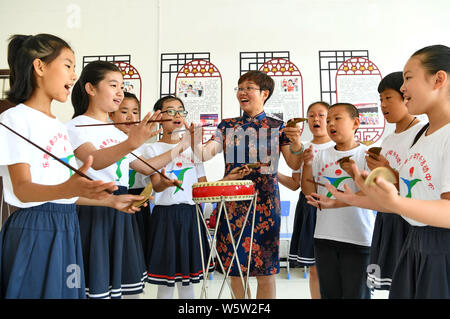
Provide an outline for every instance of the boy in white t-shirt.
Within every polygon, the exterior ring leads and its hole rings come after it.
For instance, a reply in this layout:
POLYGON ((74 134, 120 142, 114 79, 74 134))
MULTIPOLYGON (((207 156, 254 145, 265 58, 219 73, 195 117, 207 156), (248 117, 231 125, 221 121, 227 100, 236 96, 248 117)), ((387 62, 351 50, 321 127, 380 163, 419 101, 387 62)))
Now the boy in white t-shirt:
MULTIPOLYGON (((366 284, 366 271, 369 261, 369 251, 375 219, 375 215, 368 210, 352 206, 318 210, 316 226, 314 236, 314 243, 321 295, 322 298, 370 298, 370 291, 366 284)), ((337 145, 321 151, 314 155, 310 146, 305 152, 302 179, 302 190, 307 195, 323 195, 331 198, 331 193, 325 188, 309 181, 314 181, 322 184, 329 183, 333 184, 336 188, 343 189, 344 184, 355 191, 357 190, 352 178, 347 171, 340 166, 338 160, 349 155, 358 167, 367 169, 367 164, 365 158, 367 147, 355 141, 354 135, 360 124, 358 109, 353 105, 346 103, 338 103, 330 106, 327 117, 327 130, 330 137, 337 145)))

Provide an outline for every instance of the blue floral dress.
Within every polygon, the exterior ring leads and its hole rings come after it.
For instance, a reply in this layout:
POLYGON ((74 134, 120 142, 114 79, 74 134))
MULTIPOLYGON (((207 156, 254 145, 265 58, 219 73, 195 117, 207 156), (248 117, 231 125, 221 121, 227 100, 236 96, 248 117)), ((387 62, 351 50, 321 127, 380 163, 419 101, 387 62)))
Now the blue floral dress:
MULTIPOLYGON (((271 162, 271 167, 260 167, 252 170, 250 174, 244 177, 245 180, 253 180, 257 194, 258 192, 250 269, 250 276, 265 275, 271 275, 279 273, 279 250, 280 218, 280 199, 277 175, 278 162, 280 154, 280 146, 291 144, 285 133, 279 131, 285 126, 282 121, 269 117, 263 112, 252 118, 245 113, 240 117, 222 120, 218 126, 214 140, 222 144, 225 161, 225 176, 234 168, 244 164, 257 162, 266 163, 271 162)), ((226 271, 230 266, 233 253, 233 248, 224 213, 220 216, 217 240, 217 250, 226 271)), ((227 210, 235 242, 237 242, 245 220, 245 216, 251 201, 226 202, 227 210)), ((237 249, 243 275, 247 273, 248 255, 250 247, 252 212, 248 218, 240 244, 237 249)), ((238 276, 239 272, 235 258, 230 272, 230 276, 238 276)))

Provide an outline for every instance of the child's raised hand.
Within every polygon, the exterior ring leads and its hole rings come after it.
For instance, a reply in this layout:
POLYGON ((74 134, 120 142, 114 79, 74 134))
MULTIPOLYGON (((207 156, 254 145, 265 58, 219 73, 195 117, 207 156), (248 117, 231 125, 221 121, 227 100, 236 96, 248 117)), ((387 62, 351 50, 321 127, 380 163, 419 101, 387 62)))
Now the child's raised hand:
POLYGON ((395 185, 387 181, 381 177, 375 177, 375 185, 365 185, 365 178, 370 174, 366 171, 360 172, 355 164, 353 164, 352 167, 354 173, 354 177, 355 183, 363 193, 372 199, 376 203, 377 203, 384 208, 386 212, 396 211, 395 207, 397 200, 401 197, 398 195, 398 191, 395 185))
MULTIPOLYGON (((121 195, 114 195, 109 198, 108 199, 108 206, 109 206, 115 209, 126 213, 133 214, 141 210, 139 209, 141 208, 133 206, 133 203, 140 200, 144 199, 144 196, 128 194, 123 194, 121 195)), ((148 203, 146 203, 142 206, 146 207, 148 203)), ((149 199, 154 199, 151 195, 149 199)))
POLYGON ((134 149, 135 149, 144 144, 147 140, 160 133, 163 129, 155 130, 158 124, 156 121, 161 119, 162 115, 159 110, 152 114, 149 112, 141 121, 138 125, 132 126, 128 135, 128 140, 131 144, 134 149))
POLYGON ((329 183, 326 183, 325 186, 327 189, 336 199, 346 203, 353 206, 357 206, 355 203, 355 199, 356 199, 358 195, 356 195, 350 187, 346 184, 344 184, 344 191, 342 192, 338 191, 336 187, 335 187, 329 183))
MULTIPOLYGON (((118 189, 114 182, 110 182, 106 183, 100 180, 92 181, 75 173, 67 181, 67 186, 71 193, 73 191, 73 197, 77 196, 100 200, 111 196, 112 192, 118 189)), ((87 159, 84 163, 78 170, 85 174, 91 166, 93 162, 93 158, 90 154, 87 159)))
POLYGON ((181 143, 183 147, 182 146, 183 150, 189 149, 187 148, 191 147, 191 128, 193 124, 191 122, 190 126, 183 118, 183 124, 186 130, 182 136, 179 143, 181 143))
POLYGON ((312 164, 314 157, 313 147, 311 144, 310 147, 303 152, 303 159, 304 165, 312 165, 312 164))
POLYGON ((326 209, 335 208, 339 207, 337 205, 337 200, 335 199, 328 198, 327 196, 318 194, 316 193, 311 193, 310 195, 306 195, 307 203, 317 208, 321 209, 325 208, 326 209))
POLYGON ((340 165, 342 169, 348 173, 353 179, 354 177, 352 168, 352 164, 356 163, 351 159, 349 159, 349 160, 345 162, 340 165))
MULTIPOLYGON (((368 167, 372 170, 378 167, 390 167, 390 165, 387 159, 382 155, 380 154, 378 155, 372 154, 365 156, 368 167)), ((367 154, 370 154, 368 153, 370 152, 366 151, 367 154)))
MULTIPOLYGON (((163 190, 169 187, 179 187, 182 185, 182 181, 181 181, 177 179, 169 179, 163 178, 162 175, 158 184, 158 191, 161 191, 160 188, 163 190)), ((163 176, 164 174, 165 176, 165 168, 163 168, 161 172, 163 176)))
POLYGON ((189 132, 190 146, 195 155, 198 159, 202 159, 203 136, 204 130, 201 124, 197 124, 191 123, 189 128, 189 132))

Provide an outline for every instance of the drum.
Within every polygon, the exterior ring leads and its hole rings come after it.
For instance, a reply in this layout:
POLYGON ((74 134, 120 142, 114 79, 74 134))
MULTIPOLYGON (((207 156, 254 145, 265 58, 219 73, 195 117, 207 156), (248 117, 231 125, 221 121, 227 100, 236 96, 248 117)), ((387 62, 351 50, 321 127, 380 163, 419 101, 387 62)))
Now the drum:
POLYGON ((233 180, 231 181, 201 182, 193 184, 192 188, 193 190, 193 201, 197 203, 220 202, 223 195, 225 201, 234 201, 251 200, 255 194, 254 183, 250 180, 233 180))

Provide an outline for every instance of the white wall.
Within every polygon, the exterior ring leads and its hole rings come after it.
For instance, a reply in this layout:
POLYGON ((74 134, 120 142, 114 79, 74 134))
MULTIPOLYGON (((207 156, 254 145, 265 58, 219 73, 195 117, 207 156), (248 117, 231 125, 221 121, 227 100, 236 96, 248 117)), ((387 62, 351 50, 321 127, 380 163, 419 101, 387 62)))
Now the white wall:
MULTIPOLYGON (((88 55, 113 54, 131 54, 132 63, 139 71, 143 80, 143 112, 149 112, 159 95, 159 80, 160 54, 172 52, 211 52, 211 62, 219 68, 223 78, 223 96, 224 118, 239 115, 239 107, 233 91, 239 77, 239 51, 290 50, 291 59, 301 70, 303 77, 305 108, 310 102, 320 99, 318 50, 369 49, 370 59, 380 68, 382 75, 401 70, 408 57, 416 50, 426 45, 441 43, 449 46, 450 22, 449 16, 450 1, 446 0, 309 0, 223 0, 219 1, 201 0, 129 0, 125 1, 103 0, 66 0, 54 1, 0 0, 0 68, 7 68, 6 53, 8 36, 16 33, 33 34, 45 32, 56 34, 69 42, 75 51, 77 62, 77 73, 81 71, 82 57, 88 55), (79 27, 75 26, 77 7, 80 11, 79 27)), ((220 178, 223 172, 223 157, 219 156, 206 164, 208 179, 213 180, 220 178)), ((73 112, 69 100, 66 104, 54 103, 53 112, 64 122, 70 119, 73 112)), ((291 206, 293 210, 299 194, 281 187, 283 200, 292 200, 291 206)), ((282 161, 279 170, 287 175, 291 172, 282 161)), ((307 140, 312 137, 306 129, 303 139, 307 140)), ((393 128, 388 128, 385 133, 391 132, 393 128)))

